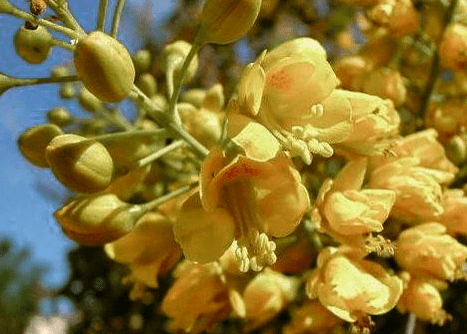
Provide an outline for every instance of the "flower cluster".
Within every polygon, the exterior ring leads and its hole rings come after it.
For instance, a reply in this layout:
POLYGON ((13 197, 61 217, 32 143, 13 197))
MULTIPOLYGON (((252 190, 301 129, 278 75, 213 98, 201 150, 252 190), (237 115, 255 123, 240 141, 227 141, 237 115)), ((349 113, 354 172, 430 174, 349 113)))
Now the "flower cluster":
MULTIPOLYGON (((43 12, 34 7, 32 15, 18 9, 5 0, 0 0, 0 12, 23 18, 34 17, 39 27, 32 29, 31 22, 20 28, 14 38, 17 55, 34 65, 46 59, 53 46, 73 51, 74 69, 55 67, 47 82, 59 82, 61 99, 76 99, 92 117, 82 120, 62 108, 51 109, 46 116, 49 123, 32 127, 18 137, 18 147, 25 158, 35 166, 49 169, 61 184, 76 194, 55 212, 54 217, 66 235, 78 243, 103 247, 109 258, 128 267, 129 272, 122 282, 131 285, 130 300, 143 299, 159 286, 158 276, 172 275, 173 279, 162 300, 160 310, 169 318, 164 327, 169 332, 201 333, 230 318, 241 323, 244 333, 262 327, 287 309, 291 321, 282 328, 284 333, 325 333, 341 326, 350 326, 354 332, 369 333, 374 317, 396 309, 441 326, 452 317, 443 308, 440 292, 452 281, 467 278, 467 249, 455 236, 467 234, 467 197, 460 187, 465 176, 467 153, 465 102, 466 85, 465 64, 467 37, 465 22, 453 20, 447 27, 423 27, 437 45, 424 53, 435 54, 430 77, 426 78, 427 64, 421 50, 424 46, 416 35, 419 28, 419 12, 409 0, 345 1, 369 7, 358 22, 368 41, 357 53, 337 60, 333 67, 323 46, 311 37, 295 38, 261 52, 255 61, 242 68, 236 89, 225 104, 224 86, 218 82, 207 89, 190 89, 182 92, 182 85, 196 79, 198 67, 204 66, 199 51, 207 43, 228 44, 242 37, 274 2, 257 0, 207 0, 199 16, 199 29, 191 44, 180 39, 165 46, 159 58, 147 49, 131 55, 117 39, 118 9, 110 35, 103 32, 104 9, 93 32, 85 33, 62 2, 48 1, 60 15, 62 25, 36 18, 43 12), (132 100, 135 118, 126 119, 115 104, 125 99, 132 100), (440 67, 454 72, 453 80, 436 84, 440 67), (72 37, 71 43, 54 39, 47 28, 72 37), (443 98, 430 99, 434 91, 443 98)), ((35 84, 0 74, 0 93, 14 86, 35 84)), ((423 7, 427 22, 441 16, 423 7)), ((447 14, 460 13, 458 7, 447 10, 447 14)))

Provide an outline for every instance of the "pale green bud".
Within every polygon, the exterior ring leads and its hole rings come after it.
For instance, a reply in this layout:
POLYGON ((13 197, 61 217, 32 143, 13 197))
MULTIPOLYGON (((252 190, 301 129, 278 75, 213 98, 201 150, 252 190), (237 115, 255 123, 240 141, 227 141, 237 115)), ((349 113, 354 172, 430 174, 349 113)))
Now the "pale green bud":
POLYGON ((191 89, 181 94, 180 102, 184 102, 189 103, 198 108, 200 108, 202 105, 207 93, 205 89, 191 89))
MULTIPOLYGON (((179 75, 179 73, 186 57, 190 51, 191 47, 192 47, 190 43, 180 40, 179 40, 167 45, 166 45, 162 53, 161 66, 164 72, 173 71, 175 76, 179 75)), ((198 58, 195 54, 189 65, 184 78, 184 82, 191 80, 196 73, 198 66, 198 58)))
POLYGON ((59 78, 64 77, 70 75, 70 72, 68 68, 64 66, 56 66, 52 68, 51 73, 51 77, 55 78, 59 78))
POLYGON ((97 110, 101 109, 103 106, 103 102, 93 94, 85 87, 81 87, 79 92, 78 99, 80 106, 84 109, 90 112, 94 112, 97 110))
POLYGON ((129 204, 122 201, 114 194, 100 194, 92 196, 82 196, 70 202, 59 209, 53 215, 61 227, 64 233, 71 239, 79 243, 87 245, 102 245, 113 241, 124 236, 132 230, 136 222, 143 213, 141 206, 129 204))
POLYGON ((208 43, 225 44, 231 43, 244 35, 253 25, 259 13, 261 6, 261 0, 206 0, 199 19, 204 28, 204 41, 208 43))
POLYGON ((65 83, 61 84, 59 91, 59 96, 63 99, 67 99, 74 98, 76 94, 77 88, 75 84, 71 82, 63 82, 65 83))
POLYGON ((139 50, 134 54, 132 58, 135 69, 137 73, 142 73, 146 72, 150 69, 151 65, 151 58, 152 58, 151 54, 149 50, 139 50))
POLYGON ((135 69, 130 55, 125 47, 115 39, 108 35, 100 31, 96 31, 79 40, 74 53, 74 64, 76 69, 76 73, 87 89, 97 97, 104 101, 111 102, 118 102, 127 96, 132 89, 135 78, 135 69))
POLYGON ((35 29, 29 29, 22 25, 16 32, 14 38, 14 44, 16 53, 25 61, 32 64, 40 64, 48 57, 50 53, 52 37, 45 27, 39 26, 35 29))
POLYGON ((47 116, 47 118, 48 122, 56 125, 60 127, 63 127, 68 125, 72 123, 73 121, 73 116, 65 109, 61 107, 57 107, 48 111, 47 116))
POLYGON ((20 135, 17 141, 17 144, 22 155, 33 165, 44 168, 48 167, 48 163, 46 159, 46 148, 52 140, 55 137, 63 134, 62 130, 57 126, 52 124, 41 124, 28 129, 20 135))
POLYGON ((150 97, 156 94, 157 92, 157 82, 153 75, 149 73, 144 73, 138 77, 137 82, 136 84, 138 88, 140 88, 143 93, 150 97))
POLYGON ((66 187, 73 191, 81 193, 91 193, 104 190, 110 184, 113 173, 113 163, 112 158, 104 145, 96 141, 88 140, 84 137, 72 134, 65 134, 54 138, 47 147, 46 152, 46 158, 53 173, 58 180, 66 187))

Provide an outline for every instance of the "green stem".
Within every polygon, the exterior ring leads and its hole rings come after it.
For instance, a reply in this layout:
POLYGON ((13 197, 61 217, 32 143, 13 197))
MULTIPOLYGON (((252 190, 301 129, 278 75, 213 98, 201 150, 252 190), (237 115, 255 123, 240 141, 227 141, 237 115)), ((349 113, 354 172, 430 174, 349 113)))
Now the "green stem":
POLYGON ((162 127, 166 128, 169 132, 175 136, 179 137, 186 141, 192 148, 199 158, 203 160, 208 155, 209 151, 200 143, 180 126, 174 122, 174 120, 169 118, 167 114, 162 110, 137 87, 134 84, 133 89, 129 96, 130 100, 131 99, 142 107, 147 110, 149 116, 153 119, 162 127))
POLYGON ((105 18, 107 5, 108 0, 100 0, 99 7, 98 15, 96 25, 96 30, 104 31, 105 22, 105 18))
POLYGON ((185 59, 181 69, 179 73, 175 76, 174 83, 173 91, 170 97, 169 106, 169 111, 168 109, 169 115, 173 118, 175 115, 175 107, 179 97, 180 93, 181 86, 186 75, 187 70, 191 62, 195 56, 201 48, 203 44, 202 40, 204 35, 202 32, 202 29, 200 29, 197 34, 194 40, 191 48, 186 58, 185 59))
POLYGON ((48 4, 66 26, 71 29, 80 33, 80 35, 85 35, 85 32, 78 23, 72 15, 69 10, 66 1, 59 0, 56 2, 57 1, 48 0, 47 2, 48 4))
POLYGON ((452 0, 444 16, 443 26, 438 39, 436 42, 436 46, 432 61, 430 73, 429 80, 422 98, 419 111, 419 116, 424 119, 435 86, 439 76, 440 71, 439 56, 439 45, 441 42, 445 31, 449 23, 451 22, 458 0, 452 0))
POLYGON ((63 41, 55 39, 52 39, 50 43, 51 45, 55 47, 59 47, 70 51, 73 52, 75 51, 75 45, 73 45, 63 41))
POLYGON ((164 155, 174 150, 184 146, 187 145, 185 141, 181 140, 178 140, 151 154, 137 161, 135 165, 135 168, 141 167, 146 165, 158 159, 164 155))
POLYGON ((0 95, 9 89, 13 87, 27 86, 34 85, 54 83, 69 82, 78 80, 77 76, 50 77, 40 78, 25 78, 25 79, 6 76, 0 72, 0 95))
POLYGON ((98 117, 99 117, 105 120, 110 124, 112 124, 126 131, 133 131, 134 129, 133 125, 128 122, 125 118, 121 117, 120 118, 118 114, 113 113, 103 106, 100 107, 102 108, 99 108, 94 111, 98 117))
POLYGON ((171 98, 173 96, 174 88, 174 77, 175 67, 173 63, 169 63, 166 70, 166 76, 167 92, 168 98, 171 98))
POLYGON ((123 132, 109 133, 102 135, 97 136, 85 139, 91 141, 111 141, 125 139, 133 139, 141 137, 147 137, 151 136, 153 140, 154 139, 161 139, 167 136, 167 131, 164 129, 159 129, 155 130, 143 130, 129 131, 123 132))
POLYGON ((38 18, 29 13, 23 11, 11 5, 4 0, 0 0, 1 1, 0 6, 0 13, 7 14, 21 19, 25 21, 31 21, 45 27, 58 32, 67 36, 73 39, 77 39, 83 36, 83 33, 76 31, 66 27, 61 26, 46 20, 38 18))
POLYGON ((112 22, 111 33, 110 35, 115 38, 117 37, 118 30, 121 16, 125 2, 125 0, 118 0, 115 10, 112 22))
POLYGON ((182 187, 176 190, 158 198, 150 202, 141 205, 143 211, 148 212, 161 205, 169 200, 189 191, 198 185, 197 183, 193 183, 193 184, 182 187))

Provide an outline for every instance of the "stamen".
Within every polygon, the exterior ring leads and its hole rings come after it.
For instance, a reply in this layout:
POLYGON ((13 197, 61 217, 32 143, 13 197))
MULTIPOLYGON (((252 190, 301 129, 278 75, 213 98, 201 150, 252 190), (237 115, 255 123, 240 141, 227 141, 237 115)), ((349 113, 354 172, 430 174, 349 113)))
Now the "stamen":
POLYGON ((395 248, 396 248, 394 244, 391 240, 387 239, 380 235, 376 236, 370 236, 366 239, 365 244, 365 248, 368 253, 374 252, 379 256, 388 258, 394 256, 395 248))
POLYGON ((311 107, 311 114, 315 117, 321 117, 323 115, 324 109, 323 105, 321 104, 316 104, 311 107))
POLYGON ((277 258, 274 252, 276 248, 276 244, 272 241, 270 241, 265 233, 261 233, 256 229, 250 229, 248 236, 242 236, 237 244, 237 249, 234 251, 239 262, 239 270, 246 273, 250 268, 254 271, 261 271, 265 266, 274 264, 276 262, 277 258))

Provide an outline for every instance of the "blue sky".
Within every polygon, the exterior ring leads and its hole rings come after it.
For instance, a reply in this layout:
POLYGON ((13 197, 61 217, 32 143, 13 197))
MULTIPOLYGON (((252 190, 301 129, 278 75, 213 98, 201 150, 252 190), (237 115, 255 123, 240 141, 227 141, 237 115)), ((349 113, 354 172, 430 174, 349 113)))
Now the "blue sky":
MULTIPOLYGON (((11 89, 0 97, 0 150, 4 156, 0 159, 0 212, 0 237, 10 237, 18 247, 29 246, 33 261, 42 263, 49 267, 49 271, 44 277, 46 285, 57 288, 66 282, 69 271, 66 261, 66 252, 76 245, 62 234, 52 216, 53 211, 58 207, 60 199, 67 194, 65 189, 51 177, 50 171, 32 166, 23 159, 16 147, 16 139, 25 129, 34 125, 46 122, 46 111, 57 106, 65 106, 73 109, 75 103, 67 103, 58 99, 58 87, 55 84, 11 89), (46 197, 37 188, 43 189, 53 194, 52 198, 46 197)), ((50 57, 40 65, 30 65, 21 60, 15 53, 12 41, 16 29, 23 23, 19 20, 0 14, 0 72, 17 77, 41 77, 48 76, 52 67, 61 64, 70 64, 72 60, 70 52, 54 48, 50 57)), ((69 2, 69 8, 86 31, 92 31, 96 20, 98 0, 82 0, 69 2)), ((139 47, 141 42, 136 36, 133 23, 124 16, 120 25, 119 38, 132 53, 139 47)), ((153 17, 156 21, 168 13, 177 1, 152 0, 153 17)), ((126 6, 141 7, 145 0, 128 0, 126 6)), ((28 5, 25 0, 10 0, 15 6, 26 9, 28 5)), ((109 0, 109 8, 113 8, 116 0, 109 0)), ((110 23, 109 15, 106 23, 110 23)))

